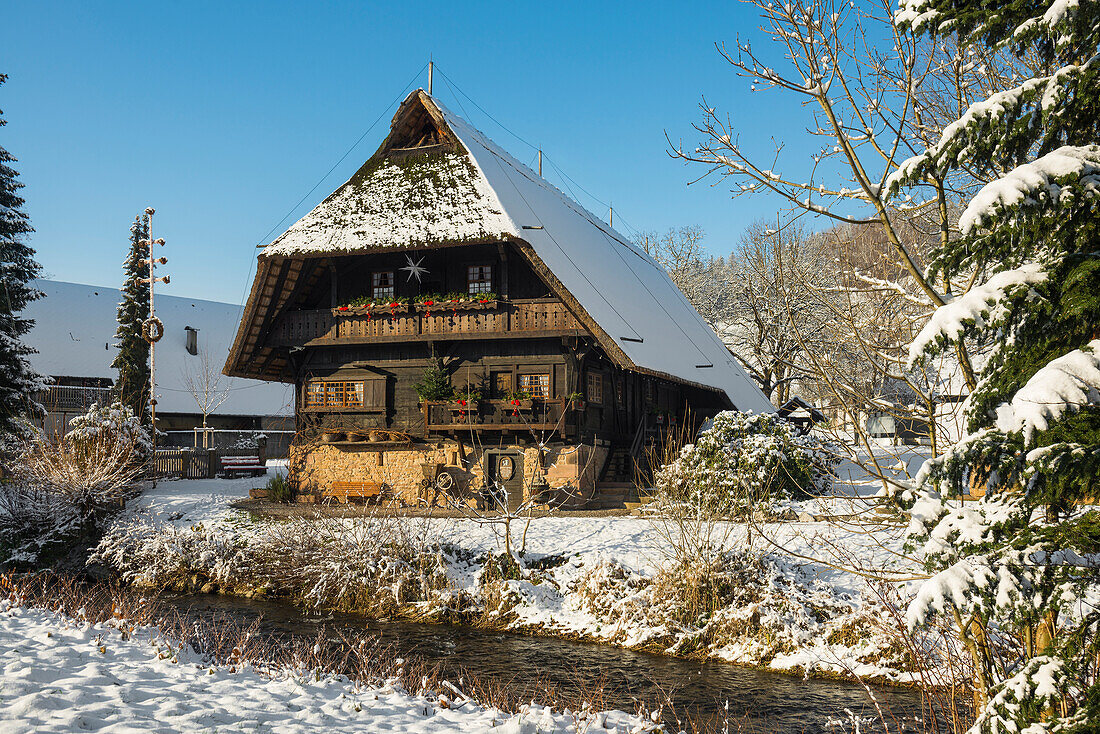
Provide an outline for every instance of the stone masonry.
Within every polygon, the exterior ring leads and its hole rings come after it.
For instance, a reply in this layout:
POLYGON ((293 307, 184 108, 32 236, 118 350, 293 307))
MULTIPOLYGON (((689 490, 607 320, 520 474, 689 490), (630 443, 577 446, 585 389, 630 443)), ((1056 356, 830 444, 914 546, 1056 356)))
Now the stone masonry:
POLYGON ((607 454, 607 448, 584 445, 550 445, 540 460, 540 448, 532 444, 475 448, 466 446, 464 463, 458 441, 442 440, 434 442, 414 443, 407 447, 373 446, 369 443, 333 445, 322 443, 290 447, 290 477, 301 494, 316 494, 341 481, 375 482, 387 485, 395 498, 406 504, 416 504, 423 492, 424 465, 443 464, 442 470, 454 477, 458 492, 473 497, 484 484, 485 449, 517 451, 523 454, 524 494, 526 500, 538 474, 543 477, 552 490, 551 504, 564 507, 582 507, 593 498, 599 473, 607 454))

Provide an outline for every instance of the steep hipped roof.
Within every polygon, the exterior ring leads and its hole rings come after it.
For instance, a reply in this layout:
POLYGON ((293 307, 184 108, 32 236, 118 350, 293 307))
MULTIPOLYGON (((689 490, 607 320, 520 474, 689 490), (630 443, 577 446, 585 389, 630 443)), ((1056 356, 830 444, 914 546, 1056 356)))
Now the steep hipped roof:
POLYGON ((772 411, 773 407, 658 264, 643 251, 521 163, 425 92, 417 89, 401 104, 383 146, 352 178, 263 250, 253 293, 226 371, 235 374, 244 369, 239 351, 246 341, 257 346, 261 321, 272 318, 281 298, 268 282, 275 277, 272 260, 451 244, 511 240, 568 303, 578 308, 577 317, 591 329, 610 356, 629 368, 666 375, 675 379, 724 391, 737 408, 759 412, 772 411), (435 131, 428 147, 410 148, 435 131))

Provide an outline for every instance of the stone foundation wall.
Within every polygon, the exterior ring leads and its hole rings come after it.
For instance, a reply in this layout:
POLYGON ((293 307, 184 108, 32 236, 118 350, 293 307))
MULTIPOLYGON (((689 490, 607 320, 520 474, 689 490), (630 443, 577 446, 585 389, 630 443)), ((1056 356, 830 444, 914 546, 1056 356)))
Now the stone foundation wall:
MULTIPOLYGON (((299 493, 318 493, 341 481, 384 482, 398 500, 408 504, 416 504, 422 492, 423 464, 444 464, 444 470, 455 479, 458 491, 474 497, 484 484, 485 450, 466 446, 464 463, 457 441, 444 440, 430 443, 417 443, 407 448, 373 447, 368 443, 349 445, 318 444, 292 447, 290 453, 290 479, 297 485, 299 493)), ((607 454, 607 448, 584 445, 550 445, 543 456, 537 446, 523 445, 486 447, 492 450, 516 451, 523 454, 524 490, 526 500, 537 475, 541 474, 552 489, 551 504, 564 507, 582 507, 594 496, 597 478, 607 454)))

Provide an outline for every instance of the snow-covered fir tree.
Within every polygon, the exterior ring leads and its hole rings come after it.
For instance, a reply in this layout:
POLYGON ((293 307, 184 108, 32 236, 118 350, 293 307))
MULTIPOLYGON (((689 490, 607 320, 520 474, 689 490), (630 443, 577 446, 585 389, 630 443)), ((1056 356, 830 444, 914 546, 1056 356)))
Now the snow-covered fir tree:
POLYGON ((907 612, 914 628, 939 619, 954 625, 973 662, 979 709, 974 731, 1096 731, 1100 724, 1100 513, 1087 509, 1100 495, 1100 99, 1100 3, 1065 0, 901 0, 896 24, 919 34, 956 34, 961 49, 979 44, 1027 55, 1034 75, 973 105, 928 149, 904 162, 888 183, 892 190, 959 170, 973 170, 990 180, 969 202, 959 220, 960 237, 939 249, 931 267, 935 277, 973 276, 977 285, 938 309, 910 349, 912 363, 974 336, 999 345, 985 362, 968 405, 968 435, 943 456, 927 463, 912 488, 898 494, 910 514, 913 539, 923 550, 931 574, 907 612), (986 491, 978 501, 961 503, 954 499, 979 487, 986 491))
MULTIPOLYGON (((33 321, 21 316, 26 305, 42 295, 31 282, 39 276, 41 268, 34 258, 34 251, 27 243, 27 235, 33 230, 23 209, 24 200, 17 193, 23 185, 18 180, 18 173, 7 164, 17 160, 0 145, 0 450, 10 448, 11 442, 27 436, 33 419, 41 415, 42 409, 35 399, 35 394, 41 385, 41 379, 34 371, 26 357, 35 352, 22 342, 22 337, 33 327, 33 321)), ((0 86, 7 80, 7 75, 0 74, 0 86)), ((0 127, 7 122, 0 115, 0 127)))
POLYGON ((111 366, 118 370, 118 385, 120 401, 136 416, 148 421, 147 403, 150 377, 149 364, 149 345, 142 336, 142 324, 149 316, 149 284, 142 279, 148 279, 149 271, 146 251, 141 242, 149 237, 149 218, 146 213, 135 218, 130 229, 130 248, 124 265, 125 281, 122 290, 122 299, 118 308, 116 337, 119 350, 111 366))

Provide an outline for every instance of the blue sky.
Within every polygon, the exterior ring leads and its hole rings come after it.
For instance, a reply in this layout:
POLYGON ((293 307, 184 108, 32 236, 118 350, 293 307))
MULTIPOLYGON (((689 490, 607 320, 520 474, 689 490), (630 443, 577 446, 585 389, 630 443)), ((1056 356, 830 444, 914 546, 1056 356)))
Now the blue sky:
MULTIPOLYGON (((0 89, 0 106, 9 125, 0 129, 0 144, 15 155, 35 233, 31 241, 51 278, 102 285, 118 285, 130 220, 148 204, 157 208, 154 236, 166 237, 173 294, 237 302, 245 297, 257 243, 267 243, 339 185, 377 148, 405 85, 426 86, 426 73, 413 77, 431 55, 448 81, 436 74, 435 94, 526 163, 536 154, 453 89, 454 84, 501 124, 536 146, 581 187, 616 209, 616 226, 627 234, 690 225, 703 226, 711 251, 727 254, 752 219, 773 218, 778 202, 760 197, 731 200, 726 185, 687 184, 703 171, 669 158, 664 134, 693 143, 701 96, 734 119, 744 148, 769 154, 772 135, 787 139, 797 157, 806 117, 780 93, 752 94, 714 49, 715 41, 733 43, 739 33, 766 45, 751 7, 743 3, 482 3, 464 8, 455 3, 225 3, 62 3, 43 1, 6 5, 0 25, 0 70, 11 77, 0 89), (290 217, 288 213, 381 114, 382 120, 290 217)), ((547 177, 606 218, 603 207, 546 164, 547 177)))

